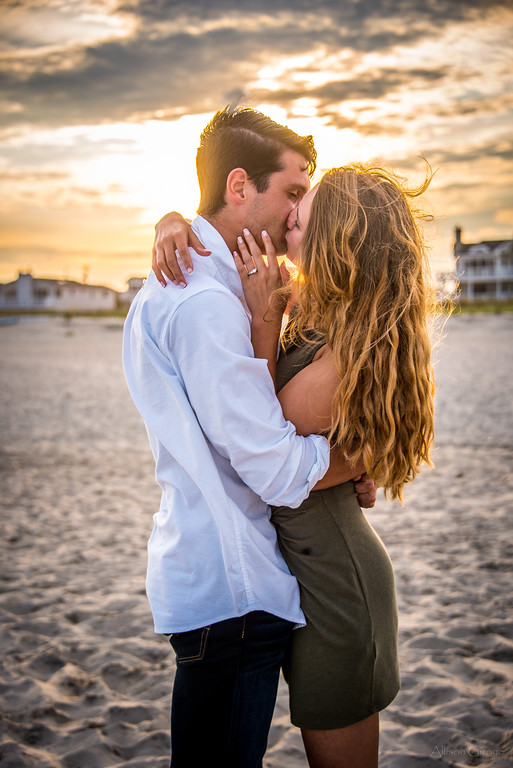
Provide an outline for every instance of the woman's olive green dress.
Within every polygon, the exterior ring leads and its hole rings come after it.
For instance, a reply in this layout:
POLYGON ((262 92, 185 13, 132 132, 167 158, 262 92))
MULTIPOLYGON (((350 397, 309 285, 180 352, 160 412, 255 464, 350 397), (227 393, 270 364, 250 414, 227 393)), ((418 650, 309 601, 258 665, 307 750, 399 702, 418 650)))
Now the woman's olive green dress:
MULTIPOLYGON (((369 524, 358 504, 352 481, 325 490, 315 491, 296 509, 273 507, 272 519, 277 529, 281 551, 291 571, 299 582, 302 606, 307 622, 306 626, 294 631, 284 671, 289 686, 292 723, 298 727, 319 730, 341 728, 359 721, 385 708, 395 698, 400 686, 397 651, 397 609, 392 564, 381 540, 369 524)), ((320 346, 314 340, 289 347, 278 362, 277 384, 278 390, 311 361, 320 346)))

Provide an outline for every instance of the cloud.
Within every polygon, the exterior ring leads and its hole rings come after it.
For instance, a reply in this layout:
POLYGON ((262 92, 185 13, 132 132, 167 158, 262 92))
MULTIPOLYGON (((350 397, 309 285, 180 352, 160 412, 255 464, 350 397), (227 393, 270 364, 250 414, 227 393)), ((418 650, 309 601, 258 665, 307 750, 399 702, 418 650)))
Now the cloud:
POLYGON ((460 98, 444 105, 438 105, 434 110, 431 104, 425 111, 443 118, 465 117, 471 115, 475 116, 484 115, 491 115, 513 110, 513 93, 504 93, 499 98, 496 94, 492 97, 480 97, 460 98))
MULTIPOLYGON (((436 153, 433 153, 433 161, 437 163, 446 165, 450 163, 471 163, 478 160, 496 158, 509 162, 513 161, 513 143, 510 139, 508 134, 503 137, 498 137, 493 141, 473 145, 465 144, 458 147, 445 150, 440 148, 436 153)), ((510 169, 513 171, 513 162, 510 169)))
MULTIPOLYGON (((339 0, 315 0, 315 13, 320 16, 328 14, 333 21, 344 22, 363 22, 367 20, 373 22, 378 18, 407 19, 411 17, 430 20, 439 26, 450 21, 460 21, 483 13, 483 0, 425 0, 421 3, 417 0, 348 0, 342 4, 339 0)), ((210 0, 128 0, 118 3, 118 11, 130 13, 146 20, 161 21, 173 13, 176 18, 182 16, 196 19, 198 24, 211 19, 237 13, 246 17, 257 12, 262 15, 273 15, 292 10, 289 0, 218 0, 214 3, 210 0)), ((294 14, 300 19, 312 10, 312 0, 296 0, 293 7, 294 14)), ((510 7, 509 0, 486 0, 486 10, 510 7)))
POLYGON ((16 51, 34 49, 48 51, 57 46, 64 48, 76 42, 90 43, 125 35, 134 21, 125 15, 110 13, 108 0, 53 0, 43 3, 39 0, 2 0, 2 29, 0 35, 0 53, 4 54, 16 51))
POLYGON ((28 170, 0 171, 0 184, 9 184, 21 182, 27 184, 37 184, 42 183, 68 181, 70 173, 58 171, 38 171, 34 169, 28 170))
POLYGON ((178 114, 188 111, 197 112, 217 106, 224 93, 233 89, 234 83, 241 84, 251 74, 248 66, 236 63, 245 60, 244 49, 251 58, 250 45, 244 44, 233 30, 222 35, 216 32, 200 43, 182 35, 156 40, 142 38, 106 43, 94 47, 78 48, 45 56, 30 56, 3 61, 0 73, 0 86, 5 98, 24 107, 4 116, 4 125, 29 122, 51 126, 66 124, 95 124, 133 119, 140 113, 150 113, 163 109, 172 109, 178 114), (215 51, 231 47, 238 60, 223 68, 215 51))
MULTIPOLYGON (((432 69, 415 69, 404 71, 396 69, 378 68, 371 72, 363 72, 356 76, 333 80, 323 85, 309 89, 307 93, 308 97, 317 101, 322 114, 328 114, 327 110, 330 105, 334 105, 353 100, 379 100, 399 89, 415 83, 417 88, 428 86, 447 77, 451 71, 448 66, 432 69)), ((304 88, 298 87, 256 93, 262 100, 284 104, 288 104, 295 99, 305 96, 304 88)))
POLYGON ((15 167, 23 170, 36 167, 44 172, 51 167, 51 173, 64 173, 63 166, 72 160, 75 167, 79 163, 86 163, 92 161, 101 153, 130 155, 137 151, 137 139, 125 138, 118 136, 110 136, 106 138, 93 138, 80 129, 62 130, 52 131, 30 132, 14 136, 4 142, 0 157, 5 169, 15 167))
MULTIPOLYGON (((473 18, 482 5, 479 1, 429 0, 421 4, 414 0, 334 2, 320 0, 313 11, 310 0, 298 0, 293 8, 282 0, 201 2, 135 0, 118 4, 115 17, 132 20, 130 24, 119 25, 127 34, 89 44, 75 43, 26 50, 18 36, 21 53, 11 50, 0 59, 0 85, 7 103, 4 112, 4 126, 26 123, 54 126, 144 119, 150 116, 173 118, 185 113, 201 113, 216 110, 237 88, 246 91, 266 62, 305 51, 318 51, 324 57, 344 51, 351 57, 340 65, 352 70, 364 54, 391 51, 398 45, 409 45, 436 35, 450 22, 473 18)), ((349 81, 330 83, 315 89, 322 109, 328 102, 351 98, 379 98, 409 77, 421 83, 443 77, 441 66, 417 69, 413 63, 411 71, 398 74, 383 69, 379 74, 367 72, 349 81)), ((504 5, 498 0, 487 4, 487 13, 504 5)), ((289 99, 295 98, 301 90, 292 88, 289 99)), ((288 98, 285 90, 281 89, 280 98, 288 98)), ((112 24, 113 13, 106 16, 112 24)))
POLYGON ((250 106, 267 105, 303 133, 319 133, 318 148, 326 141, 326 164, 334 154, 350 158, 378 158, 411 176, 421 148, 441 175, 433 194, 449 228, 458 218, 470 229, 472 219, 488 227, 497 213, 496 227, 504 227, 511 208, 512 150, 508 132, 513 108, 513 77, 508 48, 513 24, 512 0, 297 0, 293 5, 287 0, 84 0, 3 0, 0 38, 0 108, 4 146, 0 156, 1 186, 9 191, 9 215, 3 215, 4 243, 20 244, 44 263, 44 249, 55 246, 61 260, 75 245, 106 254, 105 263, 116 251, 145 253, 151 243, 151 226, 142 235, 141 219, 169 199, 171 181, 161 170, 177 151, 185 155, 187 141, 204 117, 244 93, 250 106), (118 247, 119 231, 128 238, 118 247), (182 121, 190 127, 185 136, 182 121))

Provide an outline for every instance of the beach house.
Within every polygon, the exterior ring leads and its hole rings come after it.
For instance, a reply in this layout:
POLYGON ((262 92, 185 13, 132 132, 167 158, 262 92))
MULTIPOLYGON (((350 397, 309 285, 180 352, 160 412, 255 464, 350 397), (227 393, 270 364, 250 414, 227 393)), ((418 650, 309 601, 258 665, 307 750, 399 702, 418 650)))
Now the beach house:
POLYGON ((29 273, 20 272, 17 279, 9 283, 0 284, 0 309, 27 310, 82 311, 93 311, 112 310, 117 306, 118 294, 115 290, 104 286, 94 285, 67 280, 35 278, 29 273))
POLYGON ((456 263, 456 277, 459 284, 460 298, 472 301, 486 299, 503 300, 513 298, 513 240, 487 241, 469 244, 463 243, 461 238, 462 232, 461 227, 455 227, 455 234, 454 255, 456 263))
POLYGON ((119 294, 118 299, 120 305, 127 307, 129 307, 138 292, 142 287, 146 279, 142 277, 132 277, 127 281, 128 285, 128 289, 124 292, 119 294))

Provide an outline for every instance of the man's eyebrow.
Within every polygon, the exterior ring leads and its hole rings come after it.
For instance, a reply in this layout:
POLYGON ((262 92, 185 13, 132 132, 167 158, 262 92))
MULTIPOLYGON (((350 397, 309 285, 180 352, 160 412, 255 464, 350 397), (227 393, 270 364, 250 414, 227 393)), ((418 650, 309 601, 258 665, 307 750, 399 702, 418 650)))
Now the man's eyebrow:
POLYGON ((291 184, 287 185, 286 189, 291 192, 300 192, 304 194, 308 193, 309 187, 307 184, 299 183, 289 183, 291 184))
POLYGON ((309 185, 299 182, 295 183, 291 183, 290 188, 294 188, 295 189, 300 190, 306 193, 309 189, 309 185))

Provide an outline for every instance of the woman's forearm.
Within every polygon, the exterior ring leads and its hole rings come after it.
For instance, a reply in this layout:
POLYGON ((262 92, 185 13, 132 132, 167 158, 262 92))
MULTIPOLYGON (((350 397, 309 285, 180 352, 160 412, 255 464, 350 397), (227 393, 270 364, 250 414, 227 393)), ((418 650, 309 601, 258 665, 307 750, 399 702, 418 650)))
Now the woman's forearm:
POLYGON ((277 320, 268 320, 260 318, 258 319, 253 319, 251 327, 251 339, 255 357, 267 360, 269 370, 274 383, 276 383, 276 365, 281 326, 281 322, 278 324, 277 320))

